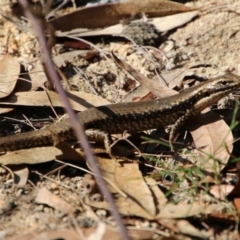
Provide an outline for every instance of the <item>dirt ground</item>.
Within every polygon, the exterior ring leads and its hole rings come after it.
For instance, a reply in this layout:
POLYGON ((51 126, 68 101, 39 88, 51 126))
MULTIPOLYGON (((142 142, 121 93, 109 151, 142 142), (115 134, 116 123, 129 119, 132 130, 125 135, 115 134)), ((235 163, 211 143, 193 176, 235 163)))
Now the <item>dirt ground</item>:
MULTIPOLYGON (((0 239, 44 239, 42 235, 36 236, 40 233, 76 228, 84 229, 88 228, 93 229, 102 222, 113 228, 115 224, 107 209, 90 207, 87 204, 83 204, 83 200, 86 196, 86 186, 82 186, 84 171, 71 166, 66 166, 61 170, 62 164, 55 161, 42 164, 27 165, 27 182, 21 186, 16 183, 11 172, 26 168, 22 165, 12 167, 4 166, 0 167, 0 239), (39 189, 45 188, 58 197, 56 207, 48 202, 44 204, 42 199, 36 200, 42 193, 39 189), (60 208, 62 199, 66 202, 72 214, 68 214, 60 208)), ((188 68, 199 78, 212 78, 223 74, 228 70, 240 76, 240 1, 221 0, 223 1, 199 1, 188 3, 188 6, 209 6, 196 17, 183 26, 177 28, 166 34, 164 42, 160 44, 159 50, 163 51, 165 58, 158 62, 153 62, 150 57, 145 58, 128 45, 120 46, 117 41, 104 43, 101 38, 95 46, 115 51, 136 69, 150 78, 154 77, 156 68, 160 71, 166 72, 181 66, 188 68)), ((92 93, 93 89, 102 97, 106 99, 111 103, 119 102, 128 91, 139 84, 131 81, 129 76, 111 63, 100 56, 96 56, 91 62, 82 57, 75 57, 71 56, 70 63, 81 69, 85 73, 80 76, 73 71, 69 71, 69 65, 62 64, 61 69, 72 85, 74 89, 86 91, 92 93)), ((154 239, 238 239, 238 224, 235 224, 235 219, 231 222, 227 222, 222 230, 222 225, 208 219, 208 223, 200 227, 202 218, 198 216, 190 221, 198 229, 202 231, 203 235, 194 236, 179 230, 179 233, 173 226, 169 227, 171 223, 163 225, 158 221, 156 221, 133 217, 125 218, 128 224, 136 228, 146 228, 155 233, 154 239), (164 232, 162 236, 160 231, 164 232)), ((40 61, 37 41, 31 33, 20 30, 15 26, 7 22, 4 18, 0 18, 0 55, 4 56, 6 52, 17 57, 23 66, 28 69, 33 62, 40 61)), ((45 239, 72 239, 68 236, 53 235, 45 239)), ((9 8, 9 1, 5 0, 1 4, 3 11, 7 12, 9 8)), ((58 43, 53 51, 53 56, 57 56, 62 43, 58 43)))

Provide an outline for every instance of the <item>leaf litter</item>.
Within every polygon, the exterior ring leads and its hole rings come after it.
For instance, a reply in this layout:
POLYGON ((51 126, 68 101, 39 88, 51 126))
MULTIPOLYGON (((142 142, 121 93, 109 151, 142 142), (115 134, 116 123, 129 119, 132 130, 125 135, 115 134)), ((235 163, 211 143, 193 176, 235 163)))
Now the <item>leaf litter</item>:
MULTIPOLYGON (((145 154, 144 147, 139 145, 139 136, 132 136, 125 140, 119 135, 114 136, 120 140, 114 148, 121 147, 126 152, 135 153, 137 148, 142 150, 141 154, 134 157, 135 161, 115 161, 106 156, 102 147, 92 143, 92 147, 111 191, 114 195, 117 206, 125 221, 130 235, 138 239, 151 239, 154 234, 174 238, 176 232, 185 238, 192 239, 196 237, 202 239, 236 239, 237 232, 224 227, 220 230, 216 228, 214 223, 208 223, 213 216, 234 227, 236 223, 231 221, 238 218, 239 201, 238 186, 238 169, 230 179, 230 184, 226 184, 224 168, 228 165, 230 157, 233 165, 237 161, 232 154, 233 148, 233 135, 228 124, 210 110, 191 121, 185 128, 191 132, 192 140, 181 130, 177 141, 183 143, 177 157, 171 155, 158 139, 160 135, 152 133, 148 136, 148 146, 145 154), (134 148, 125 142, 132 141, 134 148)), ((165 86, 170 86, 178 90, 193 84, 201 77, 218 75, 228 67, 238 69, 231 60, 226 62, 223 56, 237 59, 232 50, 233 42, 237 38, 238 28, 234 29, 228 42, 232 55, 226 55, 224 50, 215 51, 211 59, 208 54, 212 48, 204 49, 204 45, 222 46, 224 39, 218 40, 218 31, 213 29, 200 32, 201 37, 195 39, 199 33, 192 34, 203 21, 210 22, 211 26, 215 24, 214 19, 221 20, 220 16, 227 20, 228 8, 208 12, 204 15, 199 14, 203 2, 197 2, 195 8, 176 4, 181 10, 190 12, 175 15, 173 11, 167 12, 172 16, 157 18, 162 13, 145 10, 145 14, 152 19, 152 23, 159 28, 165 20, 166 28, 159 29, 161 32, 184 26, 167 35, 158 49, 131 45, 127 38, 120 41, 113 36, 122 34, 109 25, 119 24, 119 20, 126 16, 127 12, 122 12, 110 20, 109 16, 101 16, 97 26, 90 23, 92 19, 84 15, 84 11, 96 13, 93 9, 110 9, 112 5, 104 5, 98 8, 77 10, 67 15, 58 17, 50 21, 61 30, 67 31, 74 29, 77 33, 70 32, 58 33, 54 46, 53 57, 57 66, 65 76, 72 90, 69 94, 74 111, 82 111, 92 106, 106 105, 110 102, 145 100, 150 94, 150 99, 167 96, 176 92, 165 86), (80 37, 93 35, 99 39, 90 44, 94 49, 75 50, 78 46, 76 38, 71 44, 62 44, 62 38, 80 37), (71 21, 71 16, 80 14, 85 20, 85 30, 79 29, 81 21, 71 21), (112 60, 111 51, 120 59, 121 68, 112 60), (132 86, 136 87, 134 94, 124 98, 132 86), (214 38, 203 44, 210 32, 214 32, 214 38), (109 24, 107 29, 91 30, 104 25, 109 24), (79 75, 73 68, 78 67, 85 74, 79 75), (103 39, 104 35, 111 35, 110 39, 103 39), (94 89, 99 96, 94 95, 90 89, 94 89), (195 44, 202 47, 192 49, 195 44), (220 65, 216 67, 215 57, 220 65), (64 26, 58 23, 64 20, 64 26), (130 68, 133 75, 127 73, 130 68)), ((0 180, 3 187, 0 193, 0 210, 4 217, 1 220, 0 235, 5 239, 13 235, 23 239, 40 239, 47 234, 49 238, 59 236, 65 239, 75 239, 69 237, 73 228, 80 237, 79 228, 87 237, 103 235, 103 239, 117 239, 119 233, 113 231, 114 221, 108 216, 110 208, 96 186, 95 178, 84 176, 82 171, 89 172, 84 160, 84 154, 73 144, 68 146, 56 137, 57 146, 48 146, 11 152, 1 156, 0 161, 4 170, 0 172, 0 180), (14 170, 14 166, 27 165, 19 170, 14 170), (58 160, 60 155, 65 164, 61 165, 58 160), (21 233, 28 232, 30 227, 31 235, 21 233)), ((26 33, 12 25, 9 29, 8 54, 3 55, 0 73, 7 76, 7 81, 0 77, 9 86, 1 91, 5 93, 0 101, 2 116, 5 109, 9 108, 9 115, 14 114, 16 109, 23 106, 27 109, 33 106, 38 109, 45 107, 60 108, 62 104, 57 94, 49 90, 45 92, 47 77, 41 65, 36 64, 40 57, 34 37, 31 33, 31 27, 27 25, 26 39, 22 37, 26 33), (26 84, 31 80, 31 88, 17 78, 27 75, 20 74, 20 63, 25 67, 24 74, 29 74, 29 80, 26 76, 26 84), (14 39, 16 31, 22 39, 14 39)), ((12 23, 3 20, 4 30, 12 23)), ((155 6, 156 1, 151 1, 150 7, 155 6)), ((134 7, 134 1, 127 4, 134 7)), ((120 4, 114 5, 118 8, 124 6, 120 4)), ((137 14, 143 10, 135 9, 137 14)))

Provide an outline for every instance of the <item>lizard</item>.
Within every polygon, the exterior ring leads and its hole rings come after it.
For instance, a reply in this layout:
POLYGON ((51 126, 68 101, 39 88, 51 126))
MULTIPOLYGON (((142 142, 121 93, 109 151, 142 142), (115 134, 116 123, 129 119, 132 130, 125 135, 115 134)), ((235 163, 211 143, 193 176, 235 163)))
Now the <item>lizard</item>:
MULTIPOLYGON (((86 130, 86 134, 91 140, 100 141, 104 141, 105 147, 108 151, 111 143, 111 139, 110 134, 121 133, 125 131, 132 132, 141 131, 163 127, 172 126, 169 135, 170 145, 178 129, 188 120, 227 95, 240 87, 240 77, 232 73, 228 73, 218 77, 207 80, 197 85, 186 89, 175 95, 163 98, 148 101, 138 102, 118 103, 95 107, 90 108, 77 114, 79 122, 83 124, 86 130)), ((48 127, 38 130, 0 138, 0 151, 10 151, 41 146, 52 145, 53 141, 52 133, 59 136, 61 140, 67 141, 76 139, 71 123, 69 119, 64 119, 63 121, 53 124, 48 127)))

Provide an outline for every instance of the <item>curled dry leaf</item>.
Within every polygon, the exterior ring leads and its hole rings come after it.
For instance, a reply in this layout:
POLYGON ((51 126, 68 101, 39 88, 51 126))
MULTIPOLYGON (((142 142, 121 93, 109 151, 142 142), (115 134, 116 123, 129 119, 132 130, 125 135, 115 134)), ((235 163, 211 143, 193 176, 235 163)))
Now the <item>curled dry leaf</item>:
POLYGON ((16 85, 20 72, 20 64, 17 59, 9 55, 6 55, 1 59, 0 64, 0 98, 3 98, 11 94, 13 91, 16 85))
POLYGON ((184 220, 180 220, 176 222, 177 226, 181 233, 191 236, 201 239, 209 239, 211 232, 210 234, 205 232, 198 229, 194 226, 188 221, 184 220))
POLYGON ((13 171, 14 177, 14 184, 19 187, 21 187, 25 186, 25 185, 27 182, 29 174, 29 170, 28 168, 24 166, 24 167, 19 168, 21 169, 15 170, 13 171))

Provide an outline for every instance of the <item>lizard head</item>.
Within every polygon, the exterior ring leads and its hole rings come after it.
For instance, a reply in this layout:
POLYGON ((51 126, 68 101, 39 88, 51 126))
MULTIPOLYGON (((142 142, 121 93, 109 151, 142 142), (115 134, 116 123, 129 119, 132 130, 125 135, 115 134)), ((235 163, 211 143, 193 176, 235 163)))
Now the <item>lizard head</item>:
POLYGON ((198 94, 202 95, 197 102, 196 102, 194 107, 196 111, 196 113, 198 113, 207 107, 210 106, 240 87, 240 77, 231 73, 224 75, 207 81, 196 86, 194 86, 192 90, 198 92, 198 94))

